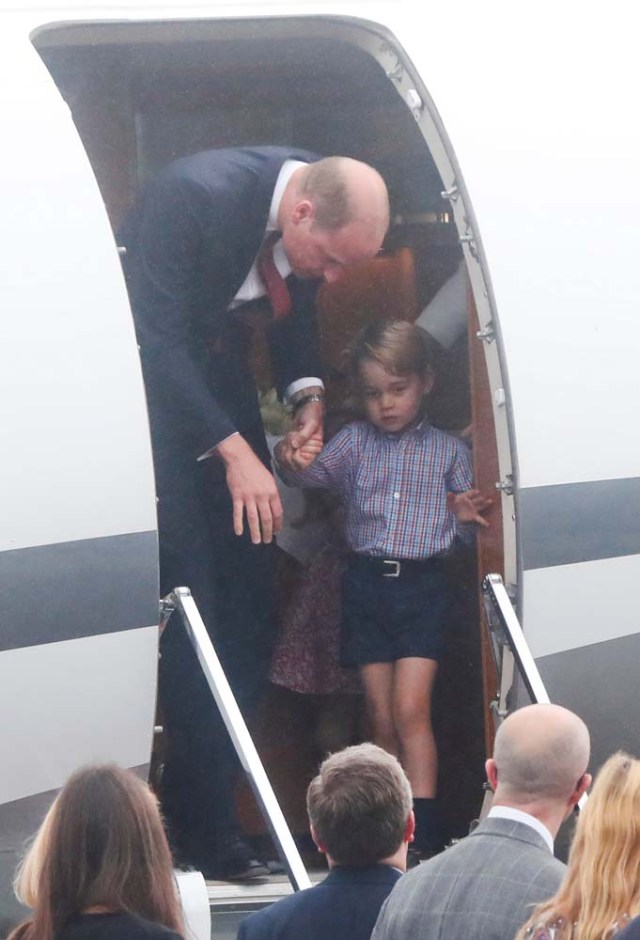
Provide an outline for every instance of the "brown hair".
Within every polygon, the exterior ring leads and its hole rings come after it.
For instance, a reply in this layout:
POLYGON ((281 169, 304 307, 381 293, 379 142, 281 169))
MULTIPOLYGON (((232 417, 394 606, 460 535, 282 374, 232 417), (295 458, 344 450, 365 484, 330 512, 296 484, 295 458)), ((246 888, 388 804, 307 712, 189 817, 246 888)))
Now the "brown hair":
POLYGON ((16 929, 8 940, 52 940, 69 919, 98 904, 112 912, 131 912, 180 932, 185 931, 173 877, 171 856, 156 799, 146 784, 132 773, 113 764, 89 766, 72 775, 53 802, 16 876, 15 888, 18 899, 33 909, 33 917, 16 929))
POLYGON ((308 165, 302 177, 300 195, 311 198, 315 206, 315 221, 320 227, 332 230, 337 230, 350 223, 353 217, 346 180, 342 171, 343 157, 328 157, 308 165))
POLYGON ((538 906, 528 922, 518 934, 518 938, 534 935, 538 925, 548 925, 560 920, 556 935, 571 937, 577 940, 601 940, 612 935, 615 924, 625 915, 633 917, 640 914, 640 787, 640 761, 622 752, 618 752, 608 759, 598 774, 588 803, 580 815, 569 855, 567 870, 560 888, 550 900, 538 906))
POLYGON ((300 170, 298 196, 312 201, 314 206, 314 224, 324 229, 335 231, 355 222, 363 223, 371 235, 375 234, 382 242, 389 223, 389 205, 387 189, 383 178, 373 167, 349 157, 331 156, 307 165, 300 170))
POLYGON ((376 362, 392 375, 403 376, 414 374, 424 377, 431 372, 436 377, 441 365, 441 354, 439 345, 429 334, 416 324, 400 320, 378 320, 370 323, 358 333, 346 351, 345 356, 346 368, 353 388, 357 394, 360 377, 361 365, 366 362, 376 362))
POLYGON ((352 381, 358 382, 361 363, 368 361, 378 362, 388 373, 401 376, 413 374, 424 375, 427 371, 435 369, 437 362, 438 348, 435 340, 419 326, 403 320, 378 320, 367 325, 358 333, 348 349, 346 354, 348 370, 352 381))
POLYGON ((343 865, 364 867, 373 864, 394 854, 402 844, 412 803, 411 789, 407 778, 397 759, 375 745, 367 743, 347 748, 326 758, 307 791, 307 807, 309 818, 319 842, 336 862, 343 865))

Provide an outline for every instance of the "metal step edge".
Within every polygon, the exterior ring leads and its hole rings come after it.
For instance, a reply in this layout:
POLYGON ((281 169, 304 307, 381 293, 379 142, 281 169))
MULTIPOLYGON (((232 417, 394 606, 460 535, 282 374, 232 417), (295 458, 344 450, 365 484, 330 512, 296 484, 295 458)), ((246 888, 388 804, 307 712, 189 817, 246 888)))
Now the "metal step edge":
MULTIPOLYGON (((207 881, 206 885, 211 909, 232 908, 239 906, 265 906, 293 893, 293 888, 286 875, 273 875, 258 882, 250 883, 235 883, 219 881, 207 881)), ((314 884, 323 880, 327 874, 326 870, 309 872, 310 879, 314 884)))

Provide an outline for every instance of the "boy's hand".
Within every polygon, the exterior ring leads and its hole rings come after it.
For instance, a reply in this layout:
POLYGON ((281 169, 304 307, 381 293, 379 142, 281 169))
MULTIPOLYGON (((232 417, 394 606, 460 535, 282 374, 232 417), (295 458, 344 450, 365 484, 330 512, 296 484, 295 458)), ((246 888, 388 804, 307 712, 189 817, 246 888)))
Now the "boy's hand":
POLYGON ((473 522, 478 524, 483 527, 487 527, 491 524, 479 514, 490 508, 493 503, 491 499, 483 496, 479 490, 470 490, 462 493, 455 493, 449 492, 447 495, 447 508, 454 513, 459 522, 473 522))
MULTIPOLYGON (((297 448, 295 452, 295 465, 293 469, 297 470, 306 469, 315 459, 322 449, 323 443, 323 438, 321 433, 317 433, 304 443, 297 448)), ((274 455, 277 463, 283 467, 291 469, 289 462, 289 449, 287 440, 283 439, 277 443, 274 449, 274 455)))
POLYGON ((323 445, 323 437, 320 433, 313 436, 298 448, 296 454, 296 461, 298 469, 306 469, 316 458, 322 449, 323 445))
POLYGON ((323 438, 323 428, 324 406, 322 402, 310 402, 300 409, 296 416, 294 429, 286 434, 278 451, 278 461, 283 468, 294 471, 306 468, 319 451, 315 451, 312 458, 301 453, 301 449, 312 441, 319 438, 321 443, 323 438))

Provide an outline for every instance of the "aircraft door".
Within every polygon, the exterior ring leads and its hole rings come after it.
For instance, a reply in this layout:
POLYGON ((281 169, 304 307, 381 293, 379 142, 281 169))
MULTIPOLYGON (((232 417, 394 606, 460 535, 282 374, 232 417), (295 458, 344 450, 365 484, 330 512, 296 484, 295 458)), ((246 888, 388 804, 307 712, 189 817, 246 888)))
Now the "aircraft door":
POLYGON ((149 760, 154 721, 158 623, 157 544, 153 474, 143 387, 129 307, 115 244, 95 178, 66 105, 16 16, 0 30, 0 108, 4 142, 0 163, 0 316, 3 356, 0 378, 0 406, 4 445, 0 471, 2 517, 0 528, 0 751, 4 757, 0 781, 0 924, 9 910, 10 880, 23 839, 35 829, 54 792, 78 765, 111 759, 144 772, 149 760))

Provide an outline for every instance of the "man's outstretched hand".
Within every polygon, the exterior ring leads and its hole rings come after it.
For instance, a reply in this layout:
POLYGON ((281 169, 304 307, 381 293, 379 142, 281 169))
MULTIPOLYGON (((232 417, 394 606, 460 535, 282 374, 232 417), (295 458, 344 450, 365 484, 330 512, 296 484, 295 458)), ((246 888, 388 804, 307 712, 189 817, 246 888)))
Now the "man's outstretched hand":
POLYGON ((218 444, 217 450, 226 467, 226 482, 231 496, 233 507, 233 529, 238 536, 243 534, 245 514, 251 539, 254 544, 271 542, 274 534, 282 529, 283 510, 275 479, 241 435, 235 434, 218 444))

